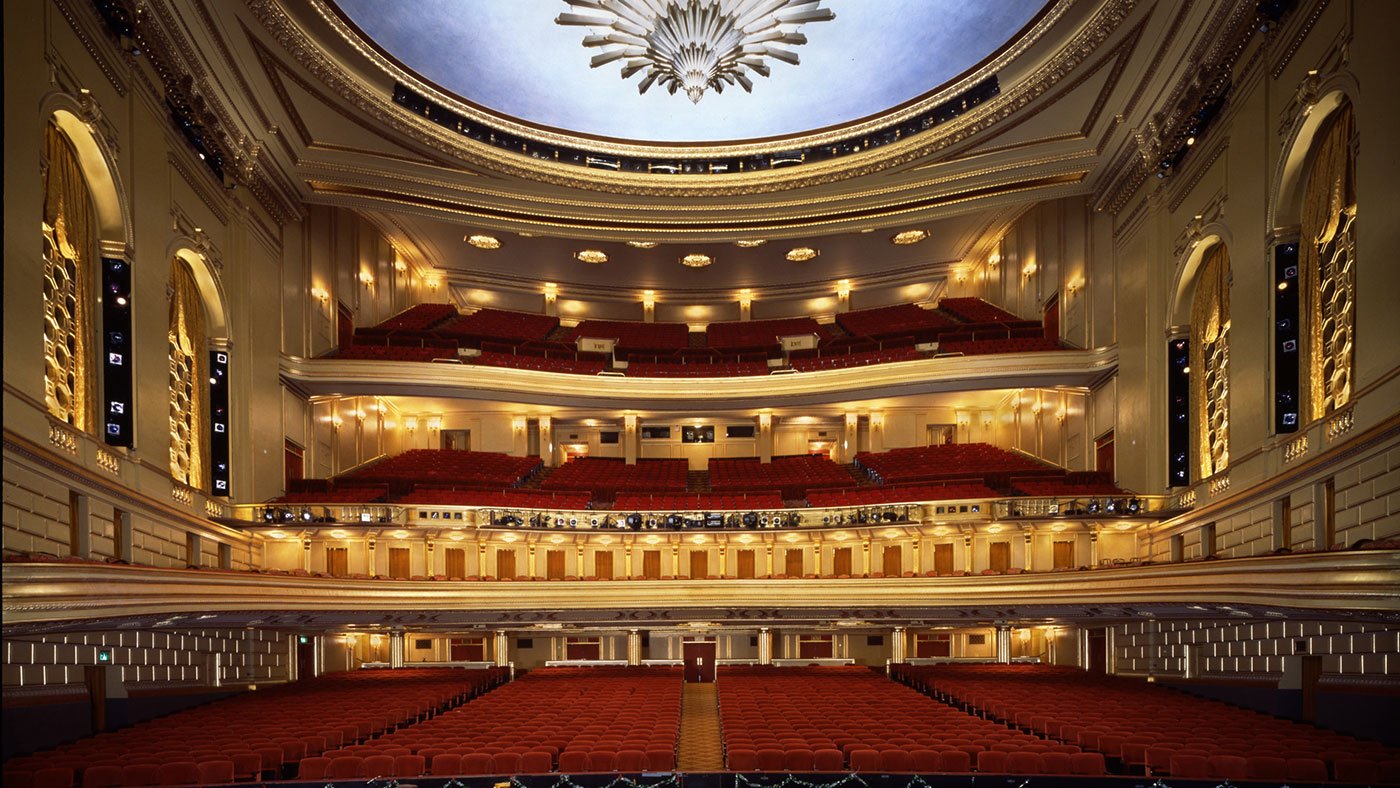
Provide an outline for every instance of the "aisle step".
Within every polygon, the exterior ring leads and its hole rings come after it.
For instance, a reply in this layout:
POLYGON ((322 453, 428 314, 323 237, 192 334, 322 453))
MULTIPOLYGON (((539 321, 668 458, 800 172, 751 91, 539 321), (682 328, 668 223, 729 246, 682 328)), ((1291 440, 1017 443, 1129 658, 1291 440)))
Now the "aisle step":
POLYGON ((678 769, 683 772, 718 772, 724 769, 723 750, 716 684, 710 683, 689 682, 684 685, 678 759, 678 769))

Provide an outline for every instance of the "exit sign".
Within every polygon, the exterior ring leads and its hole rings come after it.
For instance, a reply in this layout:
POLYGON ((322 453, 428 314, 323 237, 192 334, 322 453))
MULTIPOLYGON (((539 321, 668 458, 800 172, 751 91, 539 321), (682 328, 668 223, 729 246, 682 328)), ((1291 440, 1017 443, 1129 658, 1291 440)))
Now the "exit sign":
POLYGON ((97 664, 111 664, 113 661, 113 650, 110 648, 102 648, 97 650, 97 664))

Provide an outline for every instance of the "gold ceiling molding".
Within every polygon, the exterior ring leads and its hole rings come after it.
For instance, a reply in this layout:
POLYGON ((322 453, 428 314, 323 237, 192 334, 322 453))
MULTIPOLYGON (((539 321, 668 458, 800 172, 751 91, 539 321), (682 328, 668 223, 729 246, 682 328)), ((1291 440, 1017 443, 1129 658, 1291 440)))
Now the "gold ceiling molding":
MULTIPOLYGON (((717 176, 655 175, 610 172, 538 160, 472 141, 392 104, 385 95, 348 76, 283 8, 280 0, 250 0, 249 7, 264 27, 305 68, 360 111, 441 152, 520 178, 576 189, 651 196, 737 196, 819 185, 864 176, 913 162, 961 142, 1002 121, 1048 91, 1105 42, 1138 4, 1139 0, 1107 0, 1103 7, 1030 77, 986 103, 953 120, 894 144, 823 162, 755 173, 717 176)), ((762 148, 739 147, 715 148, 695 147, 693 157, 735 156, 762 148)), ((559 144, 605 152, 602 146, 578 145, 575 137, 552 140, 538 134, 516 129, 515 133, 559 144)), ((314 6, 332 28, 344 27, 343 21, 320 0, 314 6)), ((1048 29, 1070 3, 1062 0, 1040 20, 1048 29)), ((863 126, 844 127, 833 139, 845 139, 863 126)), ((893 121, 897 115, 884 115, 874 127, 878 129, 893 121)), ((821 144, 822 135, 804 138, 802 145, 821 144)), ((623 148, 630 155, 645 154, 645 148, 623 148)), ((785 139, 775 150, 792 148, 794 141, 785 139)), ((352 44, 368 57, 367 46, 352 40, 352 44)), ((1004 64, 994 60, 988 68, 1001 68, 1004 64)), ((1021 53, 1015 45, 1004 54, 1021 53)), ((677 155, 674 149, 663 149, 669 157, 677 155)), ((1027 46, 1034 35, 1021 38, 1027 46)))
POLYGON ((1392 591, 1400 581, 1400 550, 1233 559, 1087 571, 951 578, 875 578, 867 579, 594 581, 582 595, 577 583, 509 583, 474 581, 346 580, 92 564, 8 564, 2 610, 7 625, 78 623, 97 618, 202 614, 211 611, 259 613, 272 609, 335 612, 485 613, 506 616, 514 612, 545 610, 606 613, 636 609, 714 615, 714 610, 782 609, 788 617, 830 608, 882 609, 893 615, 946 614, 952 618, 961 610, 1036 605, 1100 607, 1118 605, 1247 604, 1301 611, 1348 610, 1394 621, 1400 600, 1392 591))
POLYGON ((481 205, 472 206, 459 201, 421 194, 313 180, 306 181, 313 193, 321 196, 363 200, 401 208, 443 212, 479 220, 505 221, 547 228, 561 232, 601 232, 625 230, 644 230, 652 234, 675 235, 694 232, 698 229, 716 234, 829 227, 844 222, 885 219, 901 222, 907 215, 985 199, 1015 195, 1035 190, 1078 185, 1087 177, 1088 169, 977 188, 891 206, 868 207, 819 216, 812 221, 796 221, 758 216, 746 219, 728 218, 720 221, 692 222, 670 218, 661 221, 641 220, 626 217, 572 216, 542 217, 536 214, 481 205))

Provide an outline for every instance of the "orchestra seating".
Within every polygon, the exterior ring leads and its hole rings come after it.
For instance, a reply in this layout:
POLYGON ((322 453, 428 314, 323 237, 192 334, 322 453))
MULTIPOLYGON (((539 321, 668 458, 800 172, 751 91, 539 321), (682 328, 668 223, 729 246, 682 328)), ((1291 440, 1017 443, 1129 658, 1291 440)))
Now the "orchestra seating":
POLYGON ((456 338, 466 347, 479 347, 482 340, 540 341, 545 339, 559 324, 558 318, 540 314, 484 308, 470 314, 457 316, 440 327, 437 332, 444 336, 456 338))
POLYGON ((505 508, 523 508, 577 510, 587 509, 590 504, 590 495, 586 492, 570 492, 515 488, 493 489, 460 489, 418 485, 412 492, 396 501, 403 504, 457 506, 475 506, 505 508))
POLYGON ((577 354, 572 358, 563 358, 491 351, 482 351, 479 355, 468 358, 470 362, 478 365, 502 367, 571 374, 595 375, 605 370, 605 362, 597 358, 588 358, 586 354, 577 354))
POLYGON ((616 340, 616 347, 622 349, 649 350, 679 350, 689 347, 689 326, 684 323, 650 323, 635 321, 583 320, 572 331, 570 342, 580 337, 616 340))
POLYGON ((980 298, 965 297, 961 298, 942 298, 938 304, 938 309, 964 323, 979 323, 1020 322, 1021 318, 994 305, 980 298))
POLYGON ((1001 496, 997 491, 979 482, 951 482, 901 485, 888 485, 827 490, 811 490, 807 496, 809 505, 815 507, 840 507, 891 504, 921 501, 997 498, 1001 496))
POLYGON ((437 304, 429 303, 416 305, 378 324, 374 328, 384 331, 424 331, 438 328, 450 319, 458 315, 456 308, 450 304, 437 304))
POLYGON ((1041 463, 1037 460, 983 443, 969 443, 919 447, 901 448, 879 453, 858 452, 854 462, 879 483, 890 483, 981 479, 988 486, 1002 488, 1008 485, 1010 476, 1028 477, 1041 475, 1062 478, 1065 471, 1041 463))
POLYGON ((477 700, 414 726, 385 734, 367 743, 365 752, 397 752, 403 748, 424 759, 428 775, 439 777, 553 772, 636 772, 673 770, 680 722, 682 681, 679 668, 556 667, 536 669, 477 700))
POLYGON ((948 703, 956 704, 1054 742, 1077 745, 1087 751, 1096 751, 1134 773, 1212 779, 1264 779, 1314 782, 1353 779, 1350 775, 1400 774, 1400 750, 1303 723, 1183 693, 1138 680, 1093 674, 1078 669, 1029 665, 897 665, 893 676, 948 703))
POLYGON ((770 490, 726 493, 619 493, 614 503, 614 509, 627 512, 638 511, 656 511, 667 512, 688 511, 761 510, 782 508, 785 504, 781 492, 770 490))
POLYGON ((515 486, 541 467, 541 459, 537 456, 518 457, 503 453, 434 449, 414 449, 382 460, 337 478, 335 483, 337 487, 347 484, 388 483, 394 492, 407 492, 415 483, 453 483, 463 485, 515 486))
POLYGON ((626 375, 636 377, 725 377, 766 375, 770 369, 765 361, 717 361, 703 360, 673 361, 669 363, 645 362, 630 360, 626 369, 626 375))
POLYGON ((758 458, 711 458, 708 463, 711 489, 724 492, 777 489, 785 499, 794 500, 806 497, 808 490, 855 486, 856 482, 845 469, 824 456, 808 455, 773 457, 771 463, 761 463, 758 458))
POLYGON ((933 330, 955 325, 957 321, 935 310, 925 309, 913 304, 899 304, 893 306, 847 312, 836 315, 836 323, 850 335, 859 337, 882 338, 902 336, 922 336, 933 330))
POLYGON ((410 668, 337 673, 249 692, 7 761, 4 767, 5 785, 42 785, 48 788, 207 784, 291 777, 304 758, 323 758, 325 753, 358 743, 401 726, 410 726, 481 694, 505 679, 505 669, 410 668))
POLYGON ((726 762, 729 771, 811 772, 816 771, 897 772, 984 772, 1034 774, 1049 773, 1095 775, 1104 774, 1103 758, 1096 753, 1080 758, 1079 747, 1052 742, 967 713, 924 696, 861 666, 788 668, 720 666, 718 683, 726 762))
POLYGON ((829 334, 828 330, 811 317, 714 323, 709 324, 706 331, 706 343, 708 347, 726 350, 761 349, 771 348, 779 343, 779 338, 784 336, 815 335, 820 338, 826 338, 829 334))
POLYGON ((685 492, 687 484, 688 462, 683 459, 641 459, 634 465, 627 465, 621 458, 603 458, 587 457, 573 459, 554 470, 540 485, 542 489, 588 491, 596 501, 612 501, 618 492, 685 492))

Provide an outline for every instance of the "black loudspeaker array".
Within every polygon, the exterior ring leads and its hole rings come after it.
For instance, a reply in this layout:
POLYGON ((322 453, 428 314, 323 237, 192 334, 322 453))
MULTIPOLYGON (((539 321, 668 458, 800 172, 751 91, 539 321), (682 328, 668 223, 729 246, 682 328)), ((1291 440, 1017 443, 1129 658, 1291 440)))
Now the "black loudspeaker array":
POLYGON ((227 497, 230 493, 229 387, 229 353, 225 350, 215 350, 210 352, 209 368, 210 374, 210 425, 211 491, 213 495, 227 497))
POLYGON ((1274 296, 1274 361, 1275 433, 1290 433, 1298 430, 1300 417, 1300 335, 1299 315, 1300 307, 1299 248, 1297 242, 1277 245, 1274 250, 1275 289, 1274 296))
POLYGON ((131 447, 133 443, 132 413, 133 409, 133 395, 131 317, 131 279, 130 266, 123 259, 105 258, 102 260, 103 404, 104 441, 109 445, 131 447))
POLYGON ((1168 341, 1168 421, 1167 430, 1169 461, 1169 487, 1184 486, 1190 483, 1190 387, 1189 383, 1190 367, 1189 339, 1177 338, 1168 341))

